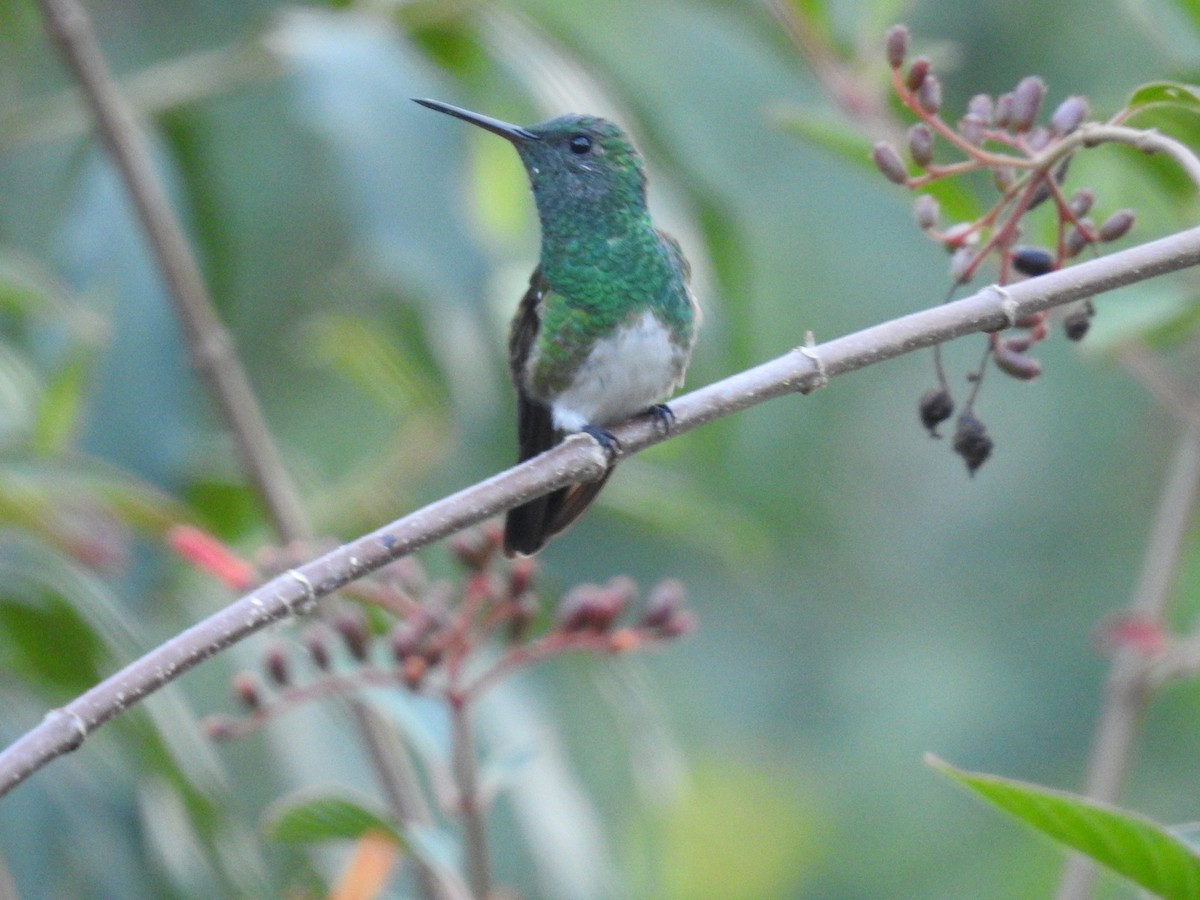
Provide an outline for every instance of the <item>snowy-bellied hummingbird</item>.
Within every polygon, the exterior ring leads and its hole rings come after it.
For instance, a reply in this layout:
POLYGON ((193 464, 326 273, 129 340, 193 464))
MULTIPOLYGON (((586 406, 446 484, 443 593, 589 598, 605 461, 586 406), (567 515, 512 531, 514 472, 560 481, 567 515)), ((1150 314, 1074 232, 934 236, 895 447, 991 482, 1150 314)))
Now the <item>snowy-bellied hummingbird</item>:
MULTIPOLYGON (((647 207, 645 164, 627 134, 606 119, 583 115, 566 115, 524 128, 433 100, 416 99, 419 104, 467 121, 512 142, 530 178, 541 227, 541 256, 511 325, 508 362, 517 393, 519 461, 530 459, 577 431, 588 433, 610 452, 618 447, 608 428, 640 413, 650 413, 667 428, 673 416, 664 401, 681 385, 697 334, 700 312, 689 287, 690 268, 676 240, 653 226, 647 207)), ((508 511, 503 546, 507 555, 533 554, 576 519, 597 495, 613 470, 611 466, 600 480, 569 485, 508 511)))

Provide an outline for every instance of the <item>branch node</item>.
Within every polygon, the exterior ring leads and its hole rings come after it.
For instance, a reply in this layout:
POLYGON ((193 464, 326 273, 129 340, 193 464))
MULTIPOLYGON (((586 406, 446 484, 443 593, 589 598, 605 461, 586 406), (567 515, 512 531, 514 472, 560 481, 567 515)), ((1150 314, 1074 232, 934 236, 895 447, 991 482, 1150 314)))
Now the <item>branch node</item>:
POLYGON ((803 396, 827 386, 830 379, 823 360, 816 350, 816 343, 814 333, 810 330, 805 332, 804 343, 795 349, 813 362, 816 378, 810 382, 806 380, 802 387, 798 389, 803 396))
POLYGON ((997 284, 992 284, 988 288, 1000 297, 1000 310, 1005 316, 1007 323, 1007 327, 1016 327, 1020 314, 1018 303, 1005 288, 997 284))
POLYGON ((288 569, 284 574, 297 582, 304 590, 304 595, 288 604, 288 609, 292 614, 297 616, 305 614, 313 608, 317 601, 317 594, 311 580, 301 572, 295 569, 288 569))
POLYGON ((73 736, 71 742, 64 747, 65 752, 75 751, 84 743, 90 732, 84 719, 77 713, 65 707, 53 709, 46 713, 45 720, 48 724, 65 717, 69 722, 73 736))

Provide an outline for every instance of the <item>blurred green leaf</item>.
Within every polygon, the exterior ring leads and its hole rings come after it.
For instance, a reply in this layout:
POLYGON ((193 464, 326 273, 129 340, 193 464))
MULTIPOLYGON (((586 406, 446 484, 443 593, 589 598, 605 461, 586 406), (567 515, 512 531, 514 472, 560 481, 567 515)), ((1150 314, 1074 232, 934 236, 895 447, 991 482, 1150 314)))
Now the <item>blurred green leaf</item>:
POLYGON ((278 800, 264 813, 263 829, 272 839, 288 843, 315 843, 338 839, 355 839, 367 832, 383 832, 401 846, 408 845, 385 810, 375 806, 369 798, 358 797, 342 789, 322 788, 300 791, 278 800))
POLYGON ((37 418, 31 437, 31 445, 34 452, 51 453, 66 451, 75 433, 93 366, 94 353, 88 348, 76 347, 49 378, 41 395, 37 418))
POLYGON ((928 755, 928 764, 984 799, 1062 844, 1083 853, 1144 888, 1170 900, 1192 900, 1200 895, 1200 856, 1166 828, 1141 815, 1097 802, 1081 796, 997 776, 964 771, 928 755))
POLYGON ((360 317, 334 313, 317 316, 308 323, 307 334, 316 358, 387 408, 402 413, 439 404, 445 395, 443 386, 432 378, 433 362, 423 350, 422 342, 418 339, 420 322, 411 314, 407 316, 409 327, 393 331, 360 317))
POLYGON ((757 898, 807 895, 800 887, 810 878, 820 849, 816 821, 793 794, 783 779, 767 765, 709 758, 697 761, 685 788, 664 815, 663 847, 658 856, 665 888, 657 895, 678 900, 753 900, 757 898))
POLYGON ((47 593, 38 598, 0 597, 0 665, 5 671, 51 691, 53 695, 62 698, 79 693, 94 684, 109 657, 104 647, 76 610, 59 595, 47 593))
POLYGON ((1151 282, 1127 288, 1120 295, 1105 297, 1099 307, 1085 341, 1081 345, 1084 351, 1090 353, 1107 353, 1132 340, 1146 340, 1162 348, 1177 343, 1192 333, 1200 316, 1200 304, 1195 297, 1170 284, 1151 282))
POLYGON ((1200 113, 1200 86, 1171 81, 1158 81, 1142 85, 1135 89, 1127 104, 1127 108, 1134 111, 1153 106, 1169 105, 1200 113))

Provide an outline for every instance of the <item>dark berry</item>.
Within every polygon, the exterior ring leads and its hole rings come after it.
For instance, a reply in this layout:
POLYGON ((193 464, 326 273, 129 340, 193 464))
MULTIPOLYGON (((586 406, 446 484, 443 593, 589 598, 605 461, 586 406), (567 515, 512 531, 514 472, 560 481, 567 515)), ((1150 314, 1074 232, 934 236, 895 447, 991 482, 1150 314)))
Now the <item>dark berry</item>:
POLYGON ((919 413, 922 424, 929 432, 932 437, 940 437, 937 431, 938 425, 947 420, 954 412, 954 405, 949 391, 944 388, 932 388, 923 394, 919 402, 919 413))

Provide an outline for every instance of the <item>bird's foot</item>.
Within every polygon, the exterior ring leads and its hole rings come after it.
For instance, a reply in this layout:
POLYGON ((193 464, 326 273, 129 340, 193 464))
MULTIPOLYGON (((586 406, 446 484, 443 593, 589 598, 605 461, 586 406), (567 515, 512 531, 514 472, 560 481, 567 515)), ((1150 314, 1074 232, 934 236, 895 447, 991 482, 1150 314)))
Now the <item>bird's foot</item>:
POLYGON ((609 459, 610 463, 614 461, 621 449, 620 441, 608 430, 594 426, 587 425, 580 430, 594 439, 605 452, 609 459))
POLYGON ((660 403, 651 407, 646 411, 648 415, 652 417, 656 427, 661 428, 664 434, 669 434, 676 418, 674 413, 666 403, 660 403))

